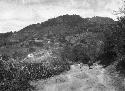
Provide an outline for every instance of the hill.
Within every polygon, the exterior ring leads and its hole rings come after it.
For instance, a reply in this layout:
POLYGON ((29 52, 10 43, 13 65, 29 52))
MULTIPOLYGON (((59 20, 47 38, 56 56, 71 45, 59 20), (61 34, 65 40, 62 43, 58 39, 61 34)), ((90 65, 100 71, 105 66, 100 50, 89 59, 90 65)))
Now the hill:
POLYGON ((105 68, 109 67, 110 69, 111 65, 112 65, 118 68, 119 69, 114 69, 124 73, 124 63, 125 65, 124 58, 125 51, 124 42, 124 37, 123 33, 124 33, 123 29, 119 26, 119 22, 107 17, 100 17, 86 18, 82 18, 78 15, 64 15, 54 18, 53 18, 41 23, 35 24, 30 25, 19 31, 15 32, 9 32, 4 34, 0 34, 0 52, 1 56, 0 63, 0 76, 1 74, 0 83, 0 90, 17 91, 25 91, 29 88, 33 88, 32 87, 29 83, 31 81, 36 81, 42 79, 47 79, 56 75, 58 75, 62 73, 71 69, 70 65, 79 64, 79 63, 83 64, 87 64, 90 68, 94 63, 97 63, 103 67, 105 68), (4 88, 9 87, 6 89, 4 88))
POLYGON ((84 39, 88 36, 91 36, 91 38, 95 36, 98 38, 95 38, 101 40, 99 41, 104 41, 104 37, 100 38, 101 36, 105 36, 106 34, 110 35, 112 31, 112 27, 114 27, 115 23, 112 19, 104 17, 94 17, 90 19, 91 18, 82 18, 78 15, 65 15, 50 19, 49 20, 38 24, 33 24, 29 26, 25 27, 25 28, 17 32, 11 33, 13 32, 8 33, 1 35, 1 44, 0 43, 1 49, 0 47, 1 52, 0 54, 3 53, 7 54, 11 56, 13 56, 9 54, 13 54, 14 51, 21 48, 22 49, 26 50, 30 50, 29 48, 33 49, 34 48, 40 47, 46 44, 49 39, 53 44, 55 42, 53 41, 60 42, 60 44, 65 44, 65 45, 69 44, 73 41, 75 41, 73 44, 77 41, 81 41, 83 42, 87 40, 81 40, 84 38, 84 39), (88 34, 87 35, 85 38, 84 34, 88 34), (3 37, 2 37, 3 35, 5 36, 3 37), (76 36, 78 37, 75 37, 76 36), (81 38, 78 38, 79 37, 81 38))

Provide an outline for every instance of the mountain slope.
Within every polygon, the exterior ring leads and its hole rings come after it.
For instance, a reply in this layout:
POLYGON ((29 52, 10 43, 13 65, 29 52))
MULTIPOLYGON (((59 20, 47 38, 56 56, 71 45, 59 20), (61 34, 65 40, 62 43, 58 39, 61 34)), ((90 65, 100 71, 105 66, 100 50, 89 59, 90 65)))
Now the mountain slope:
MULTIPOLYGON (((37 24, 35 24, 28 26, 21 30, 17 32, 12 33, 11 36, 6 37, 8 38, 2 38, 4 39, 4 43, 1 42, 1 49, 0 47, 1 52, 9 54, 9 55, 14 53, 14 49, 23 48, 25 49, 23 50, 31 50, 28 48, 34 48, 44 46, 46 46, 47 43, 46 42, 50 40, 53 43, 59 42, 60 44, 67 45, 73 45, 77 42, 81 40, 85 38, 83 37, 76 38, 75 36, 82 34, 88 34, 84 32, 91 32, 86 36, 92 36, 90 37, 97 35, 105 36, 105 34, 106 34, 110 35, 112 31, 112 27, 115 27, 114 22, 112 19, 108 18, 99 17, 87 18, 82 18, 78 15, 64 15, 56 18, 48 19, 50 20, 37 24), (8 52, 4 51, 5 49, 11 52, 8 52), (9 50, 12 49, 13 49, 13 51, 11 51, 9 50), (71 42, 72 40, 76 42, 71 42), (104 25, 106 24, 108 24, 108 25, 104 25), (104 23, 105 21, 105 24, 104 23)), ((101 37, 97 36, 96 40, 104 41, 105 39, 103 36, 100 40, 100 38, 101 37)), ((87 40, 88 42, 88 39, 87 40)))
MULTIPOLYGON (((63 15, 38 24, 33 24, 29 26, 28 26, 21 30, 13 33, 11 31, 10 33, 0 34, 0 52, 1 56, 0 63, 0 90, 17 91, 17 90, 21 91, 27 91, 27 89, 31 90, 32 86, 28 83, 32 81, 33 81, 49 79, 50 77, 57 76, 64 72, 70 72, 72 68, 70 65, 79 64, 87 64, 87 68, 91 68, 91 66, 95 63, 97 63, 103 66, 104 68, 108 66, 109 68, 112 67, 113 63, 119 63, 114 65, 122 72, 124 72, 124 59, 120 59, 122 51, 124 54, 124 50, 118 50, 123 48, 123 37, 118 37, 120 36, 119 31, 123 30, 117 25, 118 22, 112 20, 112 19, 105 17, 82 18, 80 16, 76 15, 63 15), (120 62, 117 60, 121 60, 120 62), (26 84, 21 84, 24 83, 26 84), (9 88, 4 88, 7 87, 9 88)), ((75 84, 68 84, 68 86, 73 85, 75 84)), ((90 86, 91 84, 91 79, 90 81, 90 86)), ((79 71, 81 70, 80 68, 79 71)), ((68 79, 71 80, 73 79, 68 79)))

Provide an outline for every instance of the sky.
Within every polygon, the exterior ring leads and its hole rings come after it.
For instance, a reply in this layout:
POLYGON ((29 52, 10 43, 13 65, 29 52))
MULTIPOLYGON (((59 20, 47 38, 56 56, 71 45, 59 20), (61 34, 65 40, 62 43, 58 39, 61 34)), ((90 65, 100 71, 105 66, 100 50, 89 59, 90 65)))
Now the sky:
POLYGON ((113 10, 117 10, 116 11, 122 6, 122 0, 0 0, 0 33, 10 32, 11 31, 18 31, 23 28, 31 24, 35 24, 38 23, 43 22, 51 18, 53 18, 61 15, 70 14, 70 15, 75 14, 79 15, 84 18, 87 17, 99 16, 106 17, 110 17, 116 20, 117 16, 113 14, 113 10))

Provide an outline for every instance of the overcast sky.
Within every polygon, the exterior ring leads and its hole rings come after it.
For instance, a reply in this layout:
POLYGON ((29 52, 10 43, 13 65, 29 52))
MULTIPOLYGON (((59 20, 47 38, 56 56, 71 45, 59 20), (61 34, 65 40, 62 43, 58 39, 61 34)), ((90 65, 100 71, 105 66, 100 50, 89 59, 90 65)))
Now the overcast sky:
POLYGON ((82 17, 102 16, 106 17, 110 17, 114 19, 117 17, 114 15, 113 14, 113 10, 118 10, 118 9, 121 5, 121 0, 0 0, 0 32, 17 31, 21 29, 30 24, 41 22, 42 22, 50 18, 56 17, 60 15, 69 14, 77 14, 81 16, 82 17))

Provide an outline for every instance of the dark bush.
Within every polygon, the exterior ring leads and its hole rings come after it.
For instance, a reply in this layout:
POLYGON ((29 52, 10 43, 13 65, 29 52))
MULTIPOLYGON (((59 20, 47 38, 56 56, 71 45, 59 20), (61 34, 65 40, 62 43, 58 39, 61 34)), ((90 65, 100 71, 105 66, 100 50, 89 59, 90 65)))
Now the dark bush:
POLYGON ((30 81, 24 78, 25 76, 25 74, 19 69, 11 65, 14 63, 5 62, 7 61, 3 60, 0 60, 0 91, 26 91, 28 89, 32 89, 30 88, 34 89, 32 88, 34 87, 30 86, 29 82, 30 81))
POLYGON ((87 54, 87 52, 85 48, 81 45, 76 45, 73 49, 72 51, 73 55, 72 54, 73 61, 77 62, 81 62, 85 64, 89 63, 90 59, 90 58, 87 54))
POLYGON ((98 57, 97 60, 99 60, 101 65, 105 66, 104 67, 108 66, 115 61, 116 61, 117 55, 115 52, 111 51, 106 51, 108 52, 105 52, 98 57))
POLYGON ((125 58, 124 58, 120 60, 116 66, 116 70, 119 72, 121 72, 119 73, 125 76, 125 58))
POLYGON ((35 80, 46 79, 55 75, 59 75, 61 73, 70 69, 70 68, 69 64, 65 61, 61 61, 63 60, 57 58, 57 59, 52 58, 50 62, 51 62, 49 66, 47 66, 43 63, 16 63, 10 62, 3 60, 0 61, 0 91, 27 91, 27 89, 35 89, 35 87, 31 86, 29 82, 35 80))
POLYGON ((29 49, 30 54, 31 53, 36 51, 36 49, 32 47, 30 48, 29 49))
POLYGON ((0 57, 3 59, 1 60, 8 61, 10 57, 6 54, 2 54, 0 57))

